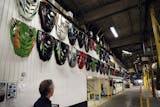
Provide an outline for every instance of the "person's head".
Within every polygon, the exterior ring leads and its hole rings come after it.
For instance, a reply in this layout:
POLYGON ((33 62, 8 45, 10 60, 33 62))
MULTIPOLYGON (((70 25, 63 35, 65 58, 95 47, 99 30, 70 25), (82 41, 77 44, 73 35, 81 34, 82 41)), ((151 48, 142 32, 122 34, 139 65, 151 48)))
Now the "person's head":
POLYGON ((40 83, 39 90, 40 93, 42 97, 48 97, 49 98, 53 95, 54 91, 54 85, 52 81, 53 80, 48 79, 50 80, 44 80, 40 83))

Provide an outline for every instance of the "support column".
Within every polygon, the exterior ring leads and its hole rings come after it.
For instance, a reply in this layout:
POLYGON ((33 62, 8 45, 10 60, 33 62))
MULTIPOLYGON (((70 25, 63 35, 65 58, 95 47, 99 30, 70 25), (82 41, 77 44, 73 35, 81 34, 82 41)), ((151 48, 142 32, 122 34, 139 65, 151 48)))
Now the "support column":
POLYGON ((159 71, 160 63, 160 27, 158 23, 158 22, 155 17, 155 13, 153 5, 151 5, 150 9, 150 13, 152 25, 154 35, 156 46, 158 59, 158 63, 157 68, 158 68, 156 78, 156 82, 157 90, 160 90, 160 69, 159 71))
POLYGON ((98 83, 98 91, 99 97, 99 101, 101 101, 101 78, 99 76, 98 83))

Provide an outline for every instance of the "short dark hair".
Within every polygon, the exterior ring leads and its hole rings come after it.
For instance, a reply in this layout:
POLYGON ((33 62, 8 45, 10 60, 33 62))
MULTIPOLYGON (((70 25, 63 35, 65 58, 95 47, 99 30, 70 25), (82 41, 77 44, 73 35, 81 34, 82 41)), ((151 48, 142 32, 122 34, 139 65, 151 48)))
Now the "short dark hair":
POLYGON ((40 91, 41 96, 47 96, 50 90, 50 87, 53 83, 51 79, 47 79, 49 80, 43 80, 40 84, 39 89, 39 93, 40 91))

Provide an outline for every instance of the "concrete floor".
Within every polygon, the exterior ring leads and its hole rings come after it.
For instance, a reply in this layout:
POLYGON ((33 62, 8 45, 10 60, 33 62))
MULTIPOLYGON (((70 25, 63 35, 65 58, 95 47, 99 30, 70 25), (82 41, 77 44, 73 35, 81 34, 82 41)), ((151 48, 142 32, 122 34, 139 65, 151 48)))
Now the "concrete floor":
MULTIPOLYGON (((140 107, 140 87, 133 87, 131 88, 126 90, 123 94, 117 95, 114 96, 109 99, 107 99, 109 100, 100 107, 140 107)), ((160 100, 152 98, 153 97, 148 98, 150 99, 150 107, 160 107, 160 100)), ((147 107, 146 104, 146 99, 144 94, 143 96, 143 107, 147 107)), ((141 90, 144 91, 144 90, 145 89, 141 90)), ((142 93, 145 94, 147 93, 142 93)))

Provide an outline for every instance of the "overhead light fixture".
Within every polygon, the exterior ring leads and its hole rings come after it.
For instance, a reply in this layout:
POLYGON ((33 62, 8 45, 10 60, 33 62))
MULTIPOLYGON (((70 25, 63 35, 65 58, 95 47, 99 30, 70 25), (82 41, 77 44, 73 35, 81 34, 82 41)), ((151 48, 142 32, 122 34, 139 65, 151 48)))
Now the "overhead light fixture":
POLYGON ((121 51, 125 54, 132 55, 132 52, 127 51, 123 50, 121 51))
POLYGON ((115 38, 118 38, 118 34, 114 27, 110 27, 110 29, 113 34, 115 38))

